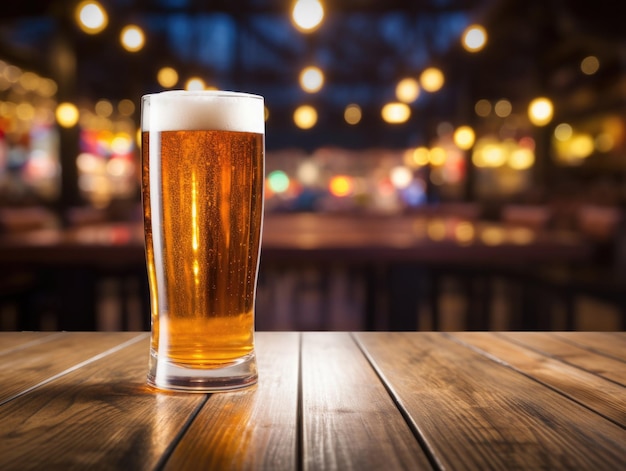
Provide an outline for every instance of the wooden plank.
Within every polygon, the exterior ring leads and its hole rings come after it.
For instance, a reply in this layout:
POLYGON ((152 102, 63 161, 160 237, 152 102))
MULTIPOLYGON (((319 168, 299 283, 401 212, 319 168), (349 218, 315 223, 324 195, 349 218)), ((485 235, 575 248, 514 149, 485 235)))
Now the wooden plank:
POLYGON ((533 349, 545 355, 559 359, 561 361, 593 373, 599 376, 626 386, 626 364, 620 360, 595 354, 583 347, 580 347, 549 333, 539 332, 508 332, 500 334, 506 338, 533 349))
POLYGON ((165 469, 237 470, 241 469, 270 470, 297 470, 297 407, 299 367, 298 363, 299 333, 257 333, 256 346, 259 381, 256 387, 239 392, 213 394, 201 410, 166 464, 165 469))
POLYGON ((379 469, 432 469, 427 458, 409 427, 378 377, 348 333, 304 333, 302 349, 302 456, 304 470, 324 470, 328 469, 347 470, 379 469))
POLYGON ((0 366, 0 404, 45 380, 61 373, 85 361, 134 337, 147 335, 129 332, 115 333, 79 332, 81 333, 63 333, 52 338, 46 342, 35 342, 23 349, 14 349, 1 357, 0 366), (19 368, 20 374, 15 374, 19 368))
POLYGON ((161 393, 145 385, 148 362, 148 339, 144 338, 121 349, 77 369, 28 393, 0 406, 0 449, 0 469, 38 470, 43 469, 78 469, 101 470, 120 469, 151 470, 156 468, 161 457, 184 428, 195 412, 206 401, 206 395, 192 394, 161 393))
POLYGON ((626 388, 599 377, 594 374, 543 355, 527 348, 511 342, 505 338, 482 332, 464 332, 451 334, 451 336, 492 356, 516 369, 561 392, 568 397, 582 404, 626 428, 626 388))
POLYGON ((566 341, 594 351, 626 362, 626 332, 558 332, 553 334, 566 341))
POLYGON ((51 332, 35 332, 25 331, 23 332, 0 332, 0 356, 10 352, 15 349, 21 349, 35 343, 48 341, 52 338, 59 335, 59 333, 51 332))
POLYGON ((460 470, 489 469, 575 469, 580 470, 621 469, 626 459, 626 431, 608 420, 510 368, 457 343, 440 333, 358 333, 357 338, 414 426, 421 434, 439 467, 460 470))

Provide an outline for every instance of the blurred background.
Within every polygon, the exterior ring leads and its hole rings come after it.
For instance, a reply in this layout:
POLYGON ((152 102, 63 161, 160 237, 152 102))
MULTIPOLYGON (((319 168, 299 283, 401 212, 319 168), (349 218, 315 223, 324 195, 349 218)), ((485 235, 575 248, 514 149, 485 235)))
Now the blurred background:
POLYGON ((626 32, 622 23, 625 6, 613 1, 513 0, 213 0, 29 0, 0 6, 0 329, 73 330, 149 329, 149 309, 141 224, 139 124, 141 95, 169 89, 223 89, 263 94, 266 106, 266 218, 257 307, 258 330, 488 330, 621 330, 626 326, 624 202, 626 197, 626 32))

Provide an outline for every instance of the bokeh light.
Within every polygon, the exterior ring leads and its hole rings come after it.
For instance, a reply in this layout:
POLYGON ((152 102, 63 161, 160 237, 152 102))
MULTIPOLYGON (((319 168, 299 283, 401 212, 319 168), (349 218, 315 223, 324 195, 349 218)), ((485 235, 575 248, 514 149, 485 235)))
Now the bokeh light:
POLYGON ((303 32, 311 32, 318 28, 324 17, 324 9, 319 0, 298 0, 294 5, 292 12, 292 20, 297 29, 303 32))
POLYGON ((382 109, 381 114, 384 121, 391 124, 400 124, 406 122, 410 118, 411 114, 410 108, 407 104, 398 102, 393 102, 391 103, 387 103, 382 109))
POLYGON ((290 179, 284 171, 280 170, 276 170, 271 172, 268 176, 268 186, 270 187, 271 191, 278 194, 283 193, 289 188, 290 183, 290 179))
POLYGON ((178 72, 172 67, 166 66, 158 70, 157 76, 157 80, 162 87, 167 88, 171 88, 175 86, 178 82, 179 78, 178 72))
POLYGON ((78 121, 79 117, 79 113, 77 108, 74 104, 67 102, 63 102, 57 106, 55 114, 57 121, 59 125, 66 128, 70 128, 76 125, 78 121))
POLYGON ((551 101, 547 98, 543 97, 539 97, 531 101, 528 110, 528 115, 530 120, 534 125, 539 126, 544 126, 548 124, 552 119, 553 115, 553 105, 551 101))
POLYGON ((415 101, 419 96, 420 91, 418 82, 413 78, 408 77, 401 80, 397 85, 395 90, 396 98, 400 101, 406 103, 411 103, 415 101))
POLYGON ((420 78, 420 82, 421 86, 425 91, 430 92, 435 92, 439 90, 443 87, 445 80, 443 72, 439 68, 431 67, 426 69, 421 73, 420 78))
POLYGON ((90 0, 79 3, 75 11, 75 15, 76 21, 82 31, 88 34, 97 34, 104 30, 108 24, 108 16, 106 11, 99 2, 90 0))
POLYGON ((322 70, 314 66, 310 66, 303 69, 300 74, 299 81, 300 79, 300 84, 303 90, 309 93, 314 93, 320 90, 324 83, 324 76, 322 70))
POLYGON ((462 44, 465 49, 470 52, 477 52, 481 50, 485 47, 487 40, 487 33, 484 27, 480 25, 470 25, 464 32, 462 38, 462 44))
POLYGON ((122 29, 120 36, 121 43, 124 48, 125 49, 130 52, 136 52, 142 49, 144 45, 145 41, 145 36, 143 30, 139 27, 135 25, 128 25, 122 29))
POLYGON ((293 116, 294 124, 301 129, 310 129, 315 126, 319 117, 315 108, 309 105, 300 105, 295 111, 293 116))
POLYGON ((473 146, 475 139, 475 135, 474 131, 471 127, 467 126, 461 126, 455 130, 453 137, 454 142, 456 146, 460 149, 465 150, 469 150, 473 146))
POLYGON ((345 197, 351 195, 354 189, 354 180, 352 177, 345 175, 337 175, 332 177, 329 183, 329 190, 331 194, 337 197, 345 197))
POLYGON ((361 121, 362 117, 362 111, 360 106, 356 104, 350 104, 345 107, 344 113, 344 118, 347 123, 351 125, 356 125, 361 121))
POLYGON ((595 56, 586 56, 581 62, 580 67, 582 72, 587 75, 593 75, 599 70, 600 64, 599 59, 595 56))

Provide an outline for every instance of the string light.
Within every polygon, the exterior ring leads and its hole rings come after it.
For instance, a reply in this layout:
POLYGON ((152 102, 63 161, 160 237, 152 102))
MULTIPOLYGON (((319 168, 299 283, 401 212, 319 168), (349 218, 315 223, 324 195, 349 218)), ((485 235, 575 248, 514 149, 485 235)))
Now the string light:
POLYGON ((308 105, 302 105, 295 110, 293 117, 294 122, 299 128, 304 129, 309 129, 313 127, 317 122, 318 117, 317 112, 312 106, 308 105))
POLYGON ((310 66, 303 69, 300 75, 300 83, 303 90, 309 93, 314 93, 318 91, 322 88, 324 81, 324 77, 323 72, 319 68, 314 66, 310 66))
POLYGON ((462 39, 462 44, 465 49, 469 52, 477 52, 481 50, 485 47, 487 40, 487 34, 485 28, 479 25, 472 25, 467 28, 463 34, 462 39))
POLYGON ((420 76, 420 83, 423 89, 428 92, 435 92, 441 89, 443 85, 445 80, 443 72, 439 68, 431 67, 424 70, 420 76))
POLYGON ((108 16, 105 10, 99 2, 90 0, 79 3, 75 11, 75 19, 81 30, 88 34, 97 34, 104 30, 108 24, 108 16))
POLYGON ((144 45, 145 41, 145 36, 142 29, 135 25, 128 25, 122 29, 121 33, 120 38, 122 45, 127 51, 132 52, 136 52, 142 49, 144 45))
POLYGON ((392 103, 387 103, 383 108, 381 113, 383 118, 387 123, 394 124, 398 124, 406 122, 410 118, 411 112, 409 106, 404 103, 394 102, 392 103))
POLYGON ((295 26, 302 32, 311 32, 318 28, 324 17, 324 9, 319 0, 298 0, 294 5, 292 12, 292 20, 295 26))
POLYGON ((65 128, 71 128, 77 124, 79 117, 79 113, 77 108, 74 104, 67 102, 63 102, 57 106, 55 114, 57 121, 59 125, 65 128))
POLYGON ((534 125, 539 126, 544 126, 548 124, 552 119, 553 115, 553 104, 549 99, 544 97, 540 97, 533 100, 530 104, 528 110, 528 115, 530 120, 534 125))

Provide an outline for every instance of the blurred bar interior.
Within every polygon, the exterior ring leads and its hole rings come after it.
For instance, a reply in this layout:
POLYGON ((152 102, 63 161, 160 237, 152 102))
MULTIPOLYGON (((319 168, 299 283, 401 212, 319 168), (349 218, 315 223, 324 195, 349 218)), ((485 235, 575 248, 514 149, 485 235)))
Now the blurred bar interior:
POLYGON ((241 90, 266 97, 266 228, 257 306, 257 329, 268 330, 554 329, 623 330, 626 323, 626 241, 622 214, 626 193, 626 35, 619 1, 580 2, 532 0, 301 0, 296 2, 261 0, 102 0, 98 1, 34 0, 3 2, 0 15, 0 330, 133 330, 149 328, 149 311, 141 228, 138 132, 140 95, 172 88, 241 90))

